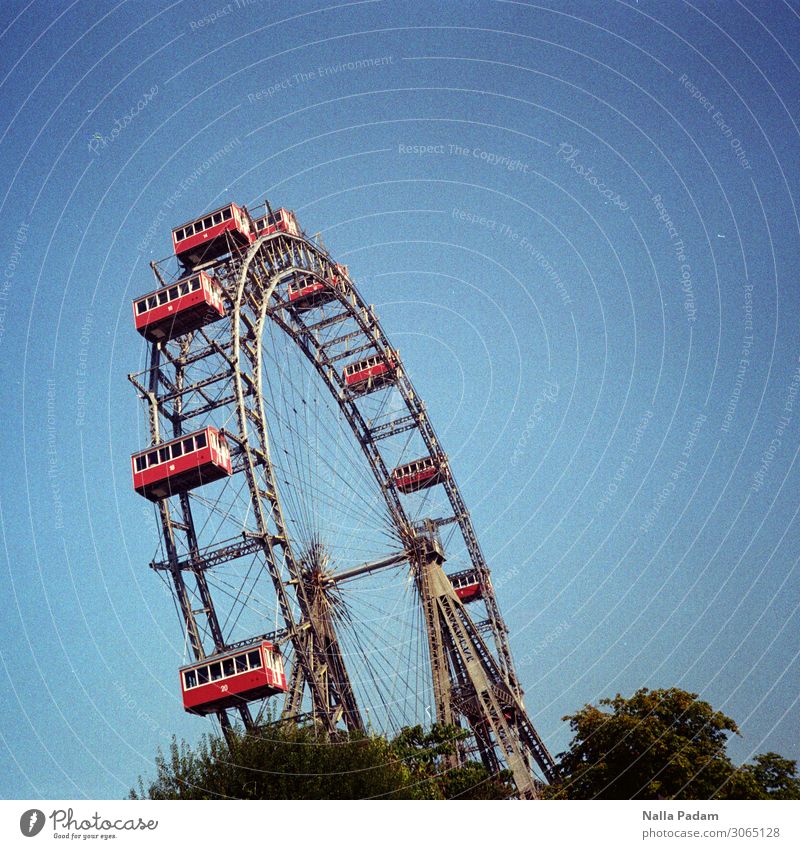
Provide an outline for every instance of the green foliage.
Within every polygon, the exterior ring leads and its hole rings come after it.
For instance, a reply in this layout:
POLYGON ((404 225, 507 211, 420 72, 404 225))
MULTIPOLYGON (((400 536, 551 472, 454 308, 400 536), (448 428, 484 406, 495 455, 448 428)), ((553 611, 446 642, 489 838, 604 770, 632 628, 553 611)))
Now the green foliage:
POLYGON ((460 766, 456 766, 455 757, 458 750, 458 744, 469 736, 468 732, 458 727, 435 724, 427 731, 421 726, 408 727, 402 730, 391 744, 395 752, 412 771, 420 787, 429 799, 507 799, 513 792, 510 775, 506 770, 498 776, 491 775, 481 762, 469 761, 460 766))
POLYGON ((798 776, 797 761, 786 759, 773 752, 768 752, 755 756, 754 763, 745 765, 741 771, 755 782, 760 794, 757 798, 792 800, 800 799, 800 776, 798 776))
POLYGON ((466 734, 460 729, 436 725, 426 731, 420 726, 405 729, 391 742, 380 736, 341 733, 334 736, 324 735, 316 727, 279 723, 265 726, 255 735, 233 732, 230 748, 223 738, 206 735, 195 748, 174 739, 167 755, 159 751, 155 761, 156 779, 147 785, 140 778, 137 790, 132 790, 129 798, 170 799, 356 799, 379 798, 399 799, 506 798, 510 791, 507 776, 493 777, 478 763, 449 769, 448 758, 457 752, 457 744, 466 734))
POLYGON ((569 721, 574 737, 569 749, 560 755, 561 780, 546 792, 550 798, 599 799, 708 799, 797 798, 799 784, 795 761, 788 761, 772 753, 758 756, 754 764, 736 768, 726 751, 728 735, 739 733, 735 722, 692 693, 675 688, 650 691, 644 687, 628 699, 620 695, 599 702, 607 711, 589 704, 565 719, 569 721))
POLYGON ((443 798, 453 800, 497 800, 510 798, 515 792, 510 771, 504 770, 498 775, 491 775, 481 762, 469 761, 462 766, 444 771, 440 778, 440 785, 443 798))
POLYGON ((170 799, 309 799, 426 798, 415 784, 411 770, 399 759, 384 738, 345 733, 332 738, 322 734, 312 726, 300 727, 287 723, 264 727, 258 735, 234 732, 230 749, 222 738, 205 736, 194 751, 184 742, 173 740, 168 759, 160 751, 156 759, 156 780, 146 788, 140 778, 138 794, 132 790, 131 798, 170 799))
POLYGON ((431 764, 438 757, 456 754, 457 744, 468 736, 468 732, 458 727, 438 724, 434 724, 427 732, 421 725, 405 728, 392 740, 392 745, 401 756, 414 762, 431 764))
MULTIPOLYGON (((205 736, 195 748, 173 739, 168 754, 157 753, 155 781, 146 785, 141 778, 129 798, 170 799, 506 799, 514 794, 509 772, 493 775, 479 762, 457 763, 458 746, 469 734, 461 728, 441 725, 405 727, 394 739, 351 733, 325 734, 313 725, 299 726, 289 723, 270 723, 254 734, 234 732, 230 747, 221 737, 205 736)), ((544 790, 546 797, 560 799, 800 799, 800 780, 796 762, 769 751, 737 769, 725 751, 729 734, 739 734, 735 722, 692 693, 674 688, 666 690, 639 689, 633 696, 601 700, 598 707, 589 704, 566 719, 575 735, 569 749, 560 755, 560 781, 544 790)))
POLYGON ((439 765, 446 769, 447 757, 456 754, 458 741, 466 734, 456 727, 434 724, 428 732, 420 725, 403 728, 391 743, 392 750, 411 772, 423 798, 434 799, 444 798, 438 772, 439 765))

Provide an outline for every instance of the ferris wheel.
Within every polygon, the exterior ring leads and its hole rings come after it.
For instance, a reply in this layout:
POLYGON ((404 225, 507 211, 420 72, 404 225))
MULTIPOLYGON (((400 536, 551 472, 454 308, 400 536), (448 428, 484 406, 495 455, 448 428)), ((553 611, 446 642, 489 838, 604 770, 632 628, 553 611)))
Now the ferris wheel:
POLYGON ((374 308, 363 301, 345 265, 335 263, 320 240, 305 235, 292 212, 265 204, 261 216, 232 203, 172 230, 173 256, 152 265, 158 288, 133 301, 134 326, 149 344, 146 369, 129 377, 145 406, 151 444, 131 456, 134 489, 154 504, 162 531, 151 567, 171 588, 185 638, 186 663, 179 670, 183 707, 192 714, 216 716, 227 736, 235 719, 252 731, 267 721, 317 722, 329 733, 341 729, 392 733, 407 725, 437 722, 459 725, 470 733, 453 762, 478 756, 492 773, 509 770, 520 797, 537 797, 541 783, 555 778, 556 766, 528 716, 487 564, 448 459, 397 351, 386 337, 374 308))

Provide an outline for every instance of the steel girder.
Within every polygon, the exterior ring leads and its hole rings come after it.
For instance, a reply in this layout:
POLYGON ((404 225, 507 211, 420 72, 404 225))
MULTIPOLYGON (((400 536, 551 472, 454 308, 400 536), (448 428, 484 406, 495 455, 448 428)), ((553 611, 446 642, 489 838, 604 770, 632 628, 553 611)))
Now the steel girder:
MULTIPOLYGON (((309 688, 316 717, 331 731, 342 717, 350 728, 359 727, 361 721, 330 617, 325 611, 325 591, 312 591, 302 573, 287 534, 269 454, 269 443, 263 397, 260 339, 268 319, 290 336, 328 387, 369 462, 413 567, 424 614, 438 721, 451 722, 463 716, 474 734, 475 748, 491 771, 508 766, 521 796, 535 796, 537 783, 530 773, 531 758, 549 781, 556 775, 554 762, 528 718, 489 571, 465 504, 452 474, 442 482, 453 513, 421 526, 410 522, 378 445, 386 438, 415 428, 431 456, 447 458, 396 351, 390 346, 372 307, 364 303, 349 278, 342 289, 332 289, 341 311, 313 323, 312 314, 293 309, 279 285, 299 272, 324 281, 334 273, 334 263, 324 249, 305 238, 279 233, 260 239, 244 253, 232 245, 229 257, 211 265, 226 294, 231 318, 230 340, 221 344, 198 331, 199 345, 182 344, 177 355, 154 343, 146 388, 131 376, 150 407, 151 442, 160 442, 159 415, 172 424, 173 435, 180 435, 182 422, 225 405, 235 406, 239 433, 228 433, 238 447, 237 469, 245 473, 258 529, 241 542, 200 549, 194 531, 189 498, 180 497, 181 522, 172 519, 168 499, 159 503, 167 560, 150 565, 171 575, 193 653, 203 657, 201 630, 212 636, 215 650, 226 648, 203 572, 223 562, 258 551, 274 585, 288 640, 294 644, 296 662, 291 672, 286 714, 299 715, 304 686, 309 688), (399 392, 405 409, 393 420, 371 427, 358 408, 362 393, 347 388, 335 364, 354 355, 375 353, 396 363, 393 385, 399 392), (442 569, 443 558, 419 557, 419 545, 438 527, 453 523, 458 525, 480 586, 488 617, 476 627, 442 569), (217 371, 194 381, 184 379, 187 367, 214 358, 220 363, 217 371), (199 611, 190 609, 183 574, 192 573, 203 605, 199 611), (225 380, 233 384, 233 392, 214 399, 206 389, 225 380), (173 537, 177 527, 186 535, 188 555, 179 559, 173 537), (345 325, 334 338, 326 339, 323 331, 345 325), (488 648, 481 634, 491 634, 496 656, 488 648), (290 574, 293 598, 281 573, 290 574), (187 400, 196 398, 203 403, 191 406, 187 400), (199 627, 197 617, 204 617, 205 629, 199 627)), ((247 708, 240 712, 247 727, 253 724, 247 708)), ((223 710, 219 717, 225 729, 230 723, 223 710)), ((157 277, 167 285, 159 268, 154 265, 157 277)))

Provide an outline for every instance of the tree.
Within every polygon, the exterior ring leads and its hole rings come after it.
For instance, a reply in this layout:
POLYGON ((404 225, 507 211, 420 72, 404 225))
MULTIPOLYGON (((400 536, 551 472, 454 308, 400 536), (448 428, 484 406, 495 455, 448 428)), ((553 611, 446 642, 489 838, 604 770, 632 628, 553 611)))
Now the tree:
POLYGON ((512 774, 505 769, 497 775, 492 775, 481 762, 467 761, 464 765, 445 771, 441 778, 442 793, 445 799, 456 800, 494 800, 507 799, 513 796, 515 791, 512 781, 512 774))
MULTIPOLYGON (((493 775, 479 762, 456 763, 456 755, 468 732, 455 726, 405 727, 393 740, 357 733, 324 734, 317 726, 277 722, 264 725, 251 735, 241 730, 233 732, 230 745, 220 737, 206 735, 195 748, 173 739, 168 756, 160 751, 156 758, 156 779, 146 786, 142 778, 130 798, 171 799, 505 799, 515 794, 509 772, 493 775)), ((800 779, 796 763, 771 751, 754 757, 753 762, 736 768, 726 752, 728 736, 739 733, 735 722, 693 693, 674 688, 658 690, 641 689, 628 699, 620 695, 584 707, 566 719, 575 735, 568 750, 560 755, 560 779, 545 791, 549 798, 600 799, 800 799, 800 779)))
POLYGON ((590 705, 563 719, 570 722, 574 737, 568 750, 559 756, 561 779, 547 792, 552 798, 599 799, 708 799, 795 798, 799 786, 795 764, 772 753, 756 757, 754 764, 737 768, 731 761, 726 750, 728 735, 740 733, 734 720, 713 708, 695 694, 677 688, 654 690, 642 688, 629 698, 618 695, 612 699, 603 699, 598 703, 609 711, 590 705))
POLYGON ((299 726, 289 723, 273 723, 250 735, 236 730, 229 745, 220 737, 205 735, 195 749, 173 738, 168 756, 159 751, 156 760, 156 779, 146 786, 140 777, 138 789, 130 791, 131 798, 168 799, 355 799, 378 798, 401 799, 506 799, 512 791, 508 775, 493 776, 479 763, 471 762, 453 768, 448 761, 466 732, 455 727, 436 725, 425 731, 421 726, 403 729, 394 740, 354 733, 325 734, 313 726, 299 726))
POLYGON ((508 799, 514 792, 510 771, 503 771, 497 775, 492 775, 481 762, 469 761, 457 766, 453 765, 452 758, 458 750, 458 743, 470 735, 466 730, 452 725, 434 724, 429 730, 416 726, 404 728, 391 743, 394 751, 412 771, 421 788, 426 786, 428 794, 427 798, 440 799, 478 800, 508 799))
POLYGON ((131 798, 170 799, 353 799, 376 798, 414 799, 426 797, 410 770, 396 754, 384 738, 356 734, 324 735, 314 727, 281 723, 261 728, 256 735, 238 731, 233 734, 230 747, 221 737, 205 735, 195 749, 173 738, 168 758, 160 750, 156 760, 156 779, 146 787, 139 779, 139 792, 131 791, 131 798))
POLYGON ((745 765, 742 770, 750 774, 757 784, 761 794, 760 798, 791 800, 800 799, 800 776, 798 776, 797 761, 786 759, 773 752, 768 752, 755 756, 754 763, 745 765))

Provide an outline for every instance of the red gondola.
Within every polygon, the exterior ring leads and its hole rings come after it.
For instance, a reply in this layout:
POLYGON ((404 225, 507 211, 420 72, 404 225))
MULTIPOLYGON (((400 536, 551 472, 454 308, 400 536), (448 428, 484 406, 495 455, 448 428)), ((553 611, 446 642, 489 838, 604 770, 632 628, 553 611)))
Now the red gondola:
POLYGON ((460 600, 466 604, 482 597, 482 589, 476 572, 472 570, 466 570, 466 571, 455 573, 448 576, 456 594, 460 600))
POLYGON ((293 211, 281 208, 272 213, 260 217, 254 220, 255 228, 255 232, 257 237, 269 235, 281 231, 288 233, 295 236, 300 236, 300 229, 293 211))
POLYGON ((232 708, 250 701, 288 691, 282 658, 277 649, 267 640, 247 647, 211 656, 180 669, 180 677, 184 708, 187 712, 203 716, 221 709, 232 708))
POLYGON ((396 488, 403 493, 411 493, 434 486, 443 482, 447 474, 445 465, 442 460, 432 457, 425 457, 397 467, 391 473, 392 479, 396 488))
POLYGON ((201 272, 183 279, 169 287, 165 287, 136 299, 133 303, 134 318, 137 331, 151 342, 170 340, 195 330, 217 320, 225 315, 220 288, 206 273, 201 272))
POLYGON ((232 203, 193 221, 173 229, 172 234, 175 254, 184 267, 193 268, 201 263, 211 261, 229 252, 229 238, 240 247, 244 247, 254 240, 250 220, 245 210, 232 203))
POLYGON ((199 431, 151 447, 132 456, 131 460, 134 490, 153 502, 232 475, 232 469, 229 448, 224 436, 214 427, 209 426, 199 431))
POLYGON ((390 353, 385 357, 379 354, 373 355, 363 360, 349 364, 343 369, 343 378, 347 387, 362 394, 374 391, 394 382, 396 375, 396 363, 390 353))
POLYGON ((288 298, 291 305, 301 312, 307 311, 335 300, 335 289, 343 289, 341 278, 334 276, 325 281, 309 276, 304 276, 289 283, 288 288, 288 298))

